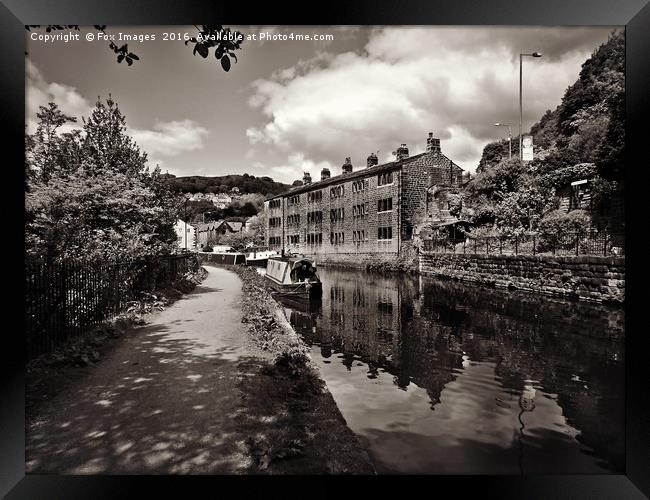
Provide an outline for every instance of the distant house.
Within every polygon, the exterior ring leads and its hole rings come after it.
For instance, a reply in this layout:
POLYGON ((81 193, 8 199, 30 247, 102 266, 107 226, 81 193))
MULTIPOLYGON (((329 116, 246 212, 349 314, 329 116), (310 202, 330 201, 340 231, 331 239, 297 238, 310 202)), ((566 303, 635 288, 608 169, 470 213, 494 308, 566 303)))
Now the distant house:
POLYGON ((197 228, 196 226, 179 219, 176 223, 174 227, 177 237, 177 244, 180 249, 184 249, 193 250, 197 248, 197 228))
POLYGON ((240 232, 243 230, 244 224, 243 222, 237 221, 226 221, 226 223, 230 231, 231 232, 235 233, 236 232, 240 232))
POLYGON ((219 242, 220 237, 226 234, 241 232, 245 222, 237 221, 221 220, 202 224, 198 224, 197 239, 199 247, 209 246, 213 246, 219 242))
POLYGON ((225 193, 218 193, 213 195, 212 201, 215 205, 219 204, 223 204, 228 205, 232 202, 232 197, 225 193))

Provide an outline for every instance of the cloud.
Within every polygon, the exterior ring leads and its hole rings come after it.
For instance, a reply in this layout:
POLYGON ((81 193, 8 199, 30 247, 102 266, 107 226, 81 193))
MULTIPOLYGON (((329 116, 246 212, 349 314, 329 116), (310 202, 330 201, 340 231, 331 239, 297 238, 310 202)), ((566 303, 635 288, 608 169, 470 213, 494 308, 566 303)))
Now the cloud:
POLYGON ((502 136, 503 130, 494 128, 493 122, 511 123, 515 135, 518 128, 519 52, 542 51, 545 56, 540 59, 524 58, 524 129, 530 127, 545 111, 558 105, 565 90, 577 78, 582 62, 608 37, 609 28, 498 28, 381 28, 372 30, 364 50, 337 54, 319 53, 311 60, 304 60, 289 68, 278 69, 269 78, 253 81, 249 105, 259 110, 263 117, 263 123, 247 128, 246 135, 253 146, 272 147, 289 158, 287 165, 275 167, 293 175, 299 162, 303 166, 326 164, 337 165, 333 174, 338 173, 345 156, 352 156, 353 165, 365 165, 366 155, 380 149, 380 158, 390 160, 392 151, 401 143, 406 141, 412 154, 423 151, 429 130, 442 139, 442 150, 464 168, 474 170, 485 144, 502 136))
POLYGON ((55 102, 63 113, 69 116, 76 117, 78 121, 76 125, 65 125, 60 131, 65 132, 71 129, 80 127, 81 117, 89 114, 91 107, 90 103, 73 87, 68 85, 54 82, 48 83, 44 78, 36 66, 27 58, 26 71, 26 122, 28 125, 28 132, 33 133, 35 129, 36 117, 40 106, 46 106, 50 102, 55 102))
POLYGON ((175 156, 182 153, 198 150, 204 148, 204 139, 208 134, 208 130, 189 118, 181 121, 157 122, 152 129, 131 129, 129 132, 139 146, 150 155, 156 156, 175 156))

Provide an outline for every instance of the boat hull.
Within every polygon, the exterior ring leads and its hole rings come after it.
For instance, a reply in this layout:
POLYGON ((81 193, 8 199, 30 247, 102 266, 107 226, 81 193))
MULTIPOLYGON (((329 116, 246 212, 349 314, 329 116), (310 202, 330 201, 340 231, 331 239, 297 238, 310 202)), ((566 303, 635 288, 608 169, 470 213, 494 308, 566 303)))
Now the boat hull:
POLYGON ((278 283, 278 282, 267 276, 266 279, 275 292, 284 296, 304 300, 316 300, 321 298, 322 294, 322 284, 319 282, 310 282, 308 288, 307 283, 302 282, 287 284, 278 283))
POLYGON ((218 264, 233 265, 246 264, 246 258, 243 253, 204 253, 207 262, 218 264))
POLYGON ((266 268, 268 262, 268 258, 263 258, 257 259, 247 258, 246 261, 246 265, 251 266, 262 267, 266 268))

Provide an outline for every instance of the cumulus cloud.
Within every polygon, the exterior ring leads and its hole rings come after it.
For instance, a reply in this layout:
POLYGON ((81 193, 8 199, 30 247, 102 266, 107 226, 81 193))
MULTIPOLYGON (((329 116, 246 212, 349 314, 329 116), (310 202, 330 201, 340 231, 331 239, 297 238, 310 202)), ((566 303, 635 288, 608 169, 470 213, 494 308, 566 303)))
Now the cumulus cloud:
POLYGON ((385 28, 373 29, 363 51, 337 54, 318 53, 314 58, 277 71, 268 78, 253 82, 249 105, 261 111, 265 122, 247 129, 246 134, 252 146, 272 147, 287 156, 287 165, 275 167, 295 174, 299 165, 341 165, 345 156, 352 156, 353 164, 364 165, 367 154, 380 150, 380 158, 390 161, 392 152, 401 142, 406 142, 412 154, 423 151, 427 132, 432 131, 441 138, 443 151, 464 168, 474 170, 485 144, 500 137, 504 130, 494 128, 493 122, 511 123, 515 135, 518 128, 519 53, 539 50, 545 54, 541 59, 526 58, 524 64, 524 130, 541 117, 545 110, 557 107, 565 90, 577 77, 582 63, 607 37, 608 28, 385 28))
POLYGON ((198 150, 204 148, 204 139, 208 134, 208 130, 189 118, 184 120, 164 122, 157 122, 152 129, 131 129, 130 134, 142 149, 151 155, 158 156, 174 156, 186 152, 198 150))
POLYGON ((74 87, 64 84, 46 81, 36 66, 28 59, 26 66, 26 121, 30 134, 35 131, 36 116, 40 106, 47 106, 49 102, 55 102, 65 115, 76 117, 78 121, 77 125, 66 126, 62 131, 68 131, 72 128, 79 127, 82 116, 87 116, 91 110, 91 105, 74 87))

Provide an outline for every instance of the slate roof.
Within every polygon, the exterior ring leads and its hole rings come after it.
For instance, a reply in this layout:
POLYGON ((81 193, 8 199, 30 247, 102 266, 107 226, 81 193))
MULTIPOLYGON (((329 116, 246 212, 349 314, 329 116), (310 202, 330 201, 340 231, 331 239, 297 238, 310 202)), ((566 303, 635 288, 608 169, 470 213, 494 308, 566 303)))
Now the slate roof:
POLYGON ((439 164, 441 159, 448 166, 450 162, 457 169, 464 170, 442 153, 430 153, 425 152, 408 157, 398 161, 394 161, 365 168, 361 168, 352 172, 330 177, 329 179, 316 181, 309 184, 295 187, 288 190, 280 194, 268 196, 266 201, 287 196, 295 195, 321 189, 325 187, 354 179, 396 170, 409 163, 425 156, 428 156, 431 164, 439 164))

